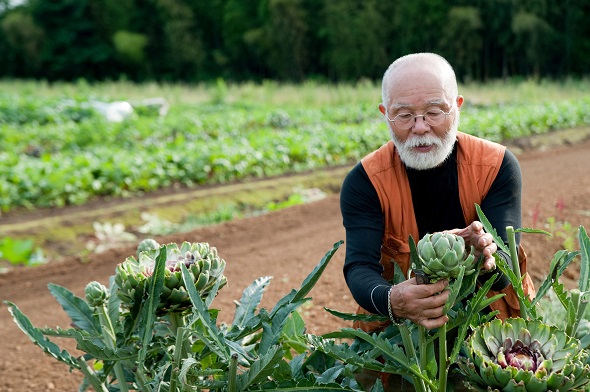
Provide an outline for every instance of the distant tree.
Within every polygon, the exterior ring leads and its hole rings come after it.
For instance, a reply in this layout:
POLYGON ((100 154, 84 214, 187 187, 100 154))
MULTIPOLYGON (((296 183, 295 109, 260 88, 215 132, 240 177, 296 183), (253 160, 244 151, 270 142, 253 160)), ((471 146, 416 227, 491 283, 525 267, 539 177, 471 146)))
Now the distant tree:
POLYGON ((5 52, 8 57, 11 52, 13 56, 12 63, 13 61, 14 72, 13 76, 22 77, 27 77, 36 76, 41 66, 41 61, 40 52, 45 39, 45 35, 42 29, 36 25, 30 13, 26 12, 25 8, 21 8, 16 10, 8 12, 0 21, 0 29, 8 45, 5 52))
POLYGON ((385 68, 395 58, 409 53, 429 51, 442 54, 452 62, 460 79, 485 80, 502 77, 549 77, 586 76, 590 67, 590 24, 586 20, 590 12, 590 0, 310 0, 21 0, 0 0, 0 77, 36 77, 52 80, 86 78, 92 80, 115 79, 123 76, 133 80, 204 81, 220 78, 233 81, 272 79, 298 81, 309 79, 340 81, 356 81, 363 78, 380 79, 385 68))
POLYGON ((250 33, 250 40, 253 45, 260 47, 259 55, 263 58, 269 70, 273 75, 282 80, 301 81, 305 79, 306 66, 309 55, 306 44, 308 28, 306 24, 306 17, 301 0, 268 0, 267 9, 264 13, 264 24, 259 30, 254 30, 255 36, 250 33))
POLYGON ((267 77, 267 68, 265 62, 259 55, 260 51, 256 46, 259 42, 263 23, 260 16, 266 9, 266 0, 226 0, 224 6, 222 24, 221 28, 223 39, 223 54, 227 57, 228 63, 229 76, 233 79, 248 78, 263 78, 267 77))
POLYGON ((392 25, 388 38, 391 42, 392 54, 394 58, 414 52, 437 52, 441 35, 446 27, 448 9, 453 3, 449 0, 417 0, 409 1, 405 1, 391 2, 390 10, 387 14, 387 22, 392 25))
POLYGON ((203 46, 203 50, 206 56, 203 62, 203 66, 200 70, 199 74, 205 79, 215 79, 219 76, 222 76, 229 71, 229 59, 224 50, 224 46, 222 30, 223 20, 224 0, 191 0, 191 7, 195 16, 198 20, 198 25, 200 33, 200 38, 203 46))
POLYGON ((205 54, 200 36, 200 31, 198 27, 198 17, 194 13, 189 4, 183 0, 157 0, 163 16, 164 24, 163 29, 165 42, 167 49, 164 55, 172 79, 189 80, 198 80, 204 64, 205 54))
MULTIPOLYGON (((118 30, 113 37, 113 42, 118 55, 119 60, 131 68, 141 67, 141 64, 146 60, 145 49, 148 43, 148 39, 145 35, 122 30, 118 30)), ((137 72, 129 72, 133 75, 137 75, 137 72)))
POLYGON ((41 62, 47 78, 69 80, 81 77, 92 79, 101 79, 113 74, 113 61, 114 51, 110 37, 101 36, 96 28, 96 24, 92 17, 89 0, 29 0, 29 5, 34 21, 43 31, 46 38, 41 53, 41 62))
POLYGON ((518 68, 519 74, 532 74, 536 79, 540 79, 542 66, 548 59, 548 55, 550 52, 555 34, 553 28, 544 20, 540 17, 532 13, 524 11, 520 11, 514 15, 512 22, 512 29, 516 38, 515 47, 522 53, 524 53, 524 59, 527 61, 519 63, 522 68, 518 68), (522 64, 527 64, 529 68, 524 68, 522 64))
POLYGON ((514 7, 518 0, 478 0, 477 4, 484 27, 483 32, 483 49, 480 54, 482 61, 483 74, 481 78, 483 81, 494 78, 506 78, 510 76, 510 69, 509 65, 515 51, 513 47, 514 39, 514 34, 511 27, 514 12, 514 7))
POLYGON ((579 75, 584 75, 588 76, 590 68, 590 56, 587 55, 590 53, 590 23, 588 23, 588 15, 590 15, 590 0, 566 0, 564 6, 566 7, 571 6, 565 23, 570 23, 567 27, 567 33, 569 48, 571 48, 568 52, 570 60, 568 71, 572 71, 579 75))
POLYGON ((440 48, 443 54, 453 65, 458 78, 464 81, 479 78, 481 74, 480 63, 480 54, 483 46, 482 31, 483 25, 478 8, 471 6, 458 6, 449 8, 446 26, 441 35, 440 48))
POLYGON ((361 2, 353 0, 343 0, 336 2, 329 1, 325 3, 324 13, 325 25, 324 34, 326 38, 326 49, 322 58, 327 68, 329 77, 334 80, 356 80, 363 77, 375 78, 380 77, 388 61, 385 46, 387 40, 385 27, 387 22, 377 7, 378 2, 374 0, 368 0, 361 2))

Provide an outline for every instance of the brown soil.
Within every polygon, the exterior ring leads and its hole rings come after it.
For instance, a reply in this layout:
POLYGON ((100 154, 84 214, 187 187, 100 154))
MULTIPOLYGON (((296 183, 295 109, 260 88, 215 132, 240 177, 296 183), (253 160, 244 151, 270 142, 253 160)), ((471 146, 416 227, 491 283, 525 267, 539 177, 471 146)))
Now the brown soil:
MULTIPOLYGON (((229 282, 214 302, 213 306, 221 310, 221 320, 229 322, 233 316, 234 300, 239 299, 243 289, 255 279, 262 276, 272 276, 273 280, 266 292, 262 306, 269 308, 281 297, 300 284, 334 243, 344 238, 337 195, 333 195, 321 201, 255 217, 246 218, 185 233, 158 238, 159 242, 205 241, 216 247, 227 263, 226 274, 229 282)), ((573 146, 561 146, 544 151, 536 150, 518 153, 524 177, 523 226, 543 228, 547 218, 554 217, 560 222, 570 222, 576 228, 580 225, 590 228, 590 141, 585 141, 573 146)), ((134 253, 134 246, 92 255, 83 263, 79 257, 69 257, 64 260, 29 269, 18 268, 0 275, 0 299, 15 302, 36 326, 67 327, 69 319, 47 289, 48 282, 64 286, 82 297, 85 285, 94 279, 108 285, 108 278, 114 274, 115 265, 134 253)), ((69 372, 67 366, 42 353, 15 325, 3 303, 0 310, 0 392, 46 391, 75 391, 81 378, 78 372, 69 372)), ((332 316, 322 309, 326 307, 346 312, 354 311, 355 306, 343 279, 341 270, 345 251, 343 246, 338 251, 322 277, 311 293, 313 304, 302 309, 310 333, 319 334, 345 327, 348 323, 332 316)), ((522 238, 529 255, 529 270, 536 282, 544 278, 553 253, 561 246, 561 239, 529 234, 522 238)), ((575 264, 565 278, 569 286, 573 285, 577 276, 575 264)), ((71 341, 57 341, 66 349, 73 350, 74 346, 71 341)), ((66 213, 60 209, 57 214, 66 213)))

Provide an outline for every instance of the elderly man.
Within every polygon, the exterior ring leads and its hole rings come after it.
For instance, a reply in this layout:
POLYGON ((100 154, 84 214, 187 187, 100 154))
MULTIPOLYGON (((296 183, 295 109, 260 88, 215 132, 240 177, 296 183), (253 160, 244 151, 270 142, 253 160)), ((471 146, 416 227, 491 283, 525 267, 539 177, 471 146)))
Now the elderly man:
MULTIPOLYGON (((454 71, 445 59, 433 53, 419 53, 402 57, 393 62, 384 74, 382 85, 382 103, 378 106, 389 128, 392 140, 364 158, 347 175, 341 190, 341 208, 346 234, 346 256, 344 274, 353 297, 360 306, 359 312, 387 315, 395 322, 405 318, 430 329, 442 326, 448 319, 442 312, 448 293, 445 280, 419 286, 414 277, 392 286, 394 270, 392 262, 397 263, 405 275, 409 268, 409 235, 417 240, 429 232, 449 231, 462 236, 468 249, 473 245, 476 257, 484 255, 483 270, 495 269, 494 252, 510 263, 510 256, 498 250, 490 234, 484 232, 477 218, 475 203, 479 204, 499 235, 506 241, 505 227, 521 227, 521 173, 517 158, 503 146, 458 131, 460 112, 464 99, 459 93, 454 71)), ((502 292, 508 295, 490 306, 499 310, 502 318, 518 314, 518 302, 507 278, 502 276, 493 284, 494 293, 502 292)), ((378 323, 356 323, 355 327, 368 331, 379 330, 386 325, 378 323)), ((534 297, 534 285, 526 274, 525 291, 534 297)), ((521 269, 525 267, 526 257, 520 249, 521 269)), ((493 274, 481 274, 481 280, 493 274)))

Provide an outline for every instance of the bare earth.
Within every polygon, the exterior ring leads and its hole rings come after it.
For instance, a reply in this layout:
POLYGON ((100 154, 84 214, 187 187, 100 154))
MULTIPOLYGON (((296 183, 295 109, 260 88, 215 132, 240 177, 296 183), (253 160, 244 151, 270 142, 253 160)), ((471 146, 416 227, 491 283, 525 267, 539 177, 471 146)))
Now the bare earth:
MULTIPOLYGON (((226 274, 229 283, 212 304, 221 311, 221 320, 227 322, 232 320, 234 308, 233 300, 239 299, 244 288, 259 276, 272 276, 273 280, 266 292, 262 305, 269 308, 280 298, 301 283, 336 241, 345 239, 336 195, 321 201, 260 216, 217 225, 187 233, 158 238, 160 243, 189 241, 203 241, 217 247, 220 254, 227 262, 226 274)), ((532 151, 518 154, 524 177, 523 226, 541 228, 549 217, 569 222, 576 228, 580 225, 590 228, 590 140, 570 147, 559 147, 544 152, 532 151)), ((67 327, 69 319, 46 288, 50 282, 66 287, 82 297, 85 285, 94 279, 108 285, 108 278, 114 274, 115 266, 134 252, 135 248, 126 248, 93 255, 88 263, 81 263, 76 257, 31 269, 18 269, 0 275, 0 300, 14 301, 36 326, 67 327)), ((0 392, 46 391, 76 391, 81 377, 77 372, 70 373, 67 366, 42 353, 17 327, 4 304, 0 304, 0 392)), ((345 253, 343 245, 338 251, 312 293, 313 304, 302 309, 310 333, 319 334, 339 329, 349 325, 324 311, 325 307, 347 312, 354 311, 355 305, 344 282, 341 270, 345 253)), ((529 255, 529 271, 536 282, 544 278, 551 258, 561 244, 560 240, 530 234, 523 237, 523 243, 529 255)), ((576 265, 566 272, 571 287, 577 277, 576 265)), ((75 348, 71 341, 57 341, 65 348, 71 350, 75 348)))

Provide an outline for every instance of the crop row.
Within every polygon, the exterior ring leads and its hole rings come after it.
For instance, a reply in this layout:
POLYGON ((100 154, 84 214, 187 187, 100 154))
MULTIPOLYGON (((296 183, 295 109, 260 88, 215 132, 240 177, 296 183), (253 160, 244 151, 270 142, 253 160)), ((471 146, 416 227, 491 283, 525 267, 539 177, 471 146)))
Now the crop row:
MULTIPOLYGON (((357 104, 308 108, 298 107, 281 108, 262 104, 181 104, 173 106, 165 117, 137 114, 120 123, 109 122, 82 102, 52 99, 48 100, 0 95, 0 209, 5 212, 16 207, 56 207, 71 204, 82 204, 97 196, 125 196, 176 185, 191 186, 273 176, 287 173, 352 163, 386 141, 389 136, 376 105, 357 104)), ((590 98, 551 103, 463 106, 461 130, 497 141, 560 129, 590 124, 590 98)))

